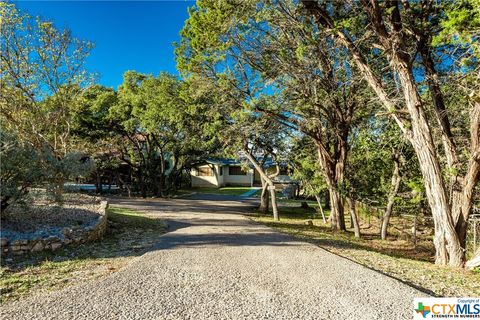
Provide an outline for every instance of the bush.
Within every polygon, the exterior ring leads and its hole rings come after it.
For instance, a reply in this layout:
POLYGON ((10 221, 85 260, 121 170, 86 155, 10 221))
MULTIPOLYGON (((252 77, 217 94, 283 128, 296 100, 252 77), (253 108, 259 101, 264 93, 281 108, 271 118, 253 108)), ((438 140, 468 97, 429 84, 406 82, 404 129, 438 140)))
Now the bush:
POLYGON ((61 202, 64 188, 64 183, 69 180, 89 174, 94 169, 94 163, 85 153, 75 152, 68 153, 62 157, 56 157, 46 146, 41 152, 28 143, 21 142, 15 134, 7 132, 0 132, 0 178, 1 210, 2 214, 11 204, 25 200, 30 188, 35 185, 46 184, 48 193, 56 202, 61 202))
POLYGON ((0 132, 0 186, 1 200, 0 211, 4 212, 7 207, 16 202, 23 200, 28 193, 29 188, 34 184, 42 180, 43 176, 42 171, 39 166, 39 156, 33 147, 27 144, 20 142, 14 134, 4 132, 0 132))
POLYGON ((79 152, 73 152, 67 153, 63 158, 55 157, 53 153, 47 149, 42 153, 42 166, 45 173, 45 180, 47 183, 47 190, 49 195, 51 195, 56 202, 61 202, 62 200, 64 189, 64 183, 80 176, 86 176, 94 170, 94 161, 86 154, 79 152))

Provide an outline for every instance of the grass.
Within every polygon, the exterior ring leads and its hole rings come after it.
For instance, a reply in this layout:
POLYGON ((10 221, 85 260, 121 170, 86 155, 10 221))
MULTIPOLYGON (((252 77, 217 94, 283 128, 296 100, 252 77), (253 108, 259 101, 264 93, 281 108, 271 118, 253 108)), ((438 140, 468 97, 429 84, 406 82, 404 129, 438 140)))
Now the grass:
MULTIPOLYGON (((355 238, 351 229, 346 232, 333 232, 328 225, 324 225, 314 207, 307 209, 300 208, 300 201, 289 201, 281 204, 280 210, 281 222, 274 222, 271 216, 258 214, 253 219, 276 229, 317 245, 329 251, 428 291, 439 296, 480 296, 480 273, 437 266, 432 263, 434 251, 430 235, 420 236, 415 247, 408 238, 404 238, 405 229, 409 229, 409 222, 397 217, 393 218, 392 224, 403 227, 391 230, 392 234, 386 242, 378 238, 378 220, 374 217, 361 216, 362 239, 355 238), (314 226, 309 226, 305 224, 305 219, 312 219, 314 226)), ((100 241, 56 251, 3 259, 0 271, 0 301, 3 303, 21 298, 35 293, 49 291, 103 277, 118 270, 136 257, 148 251, 151 247, 165 231, 164 223, 156 217, 145 213, 121 208, 111 207, 109 211, 109 229, 104 238, 100 241)))
MULTIPOLYGON (((438 296, 464 297, 469 296, 480 296, 480 273, 476 271, 461 270, 438 266, 433 263, 434 251, 431 235, 419 235, 417 239, 417 245, 414 245, 410 238, 405 236, 410 228, 409 221, 404 218, 394 217, 391 224, 401 227, 388 231, 392 233, 387 240, 381 240, 379 236, 379 219, 371 216, 361 216, 361 223, 362 239, 355 239, 352 228, 345 232, 334 232, 329 225, 324 225, 320 216, 315 214, 315 208, 306 209, 282 206, 279 208, 281 221, 275 222, 270 215, 263 215, 257 212, 253 220, 317 245, 331 252, 398 279, 404 282, 438 296), (313 221, 313 225, 309 226, 304 222, 308 219, 313 221)), ((346 218, 347 226, 349 226, 349 218, 346 218)))
POLYGON ((209 187, 198 187, 196 188, 182 189, 178 191, 177 190, 177 194, 182 195, 189 194, 195 192, 195 193, 208 194, 232 195, 240 195, 251 190, 251 188, 249 187, 223 187, 219 188, 209 187))
POLYGON ((102 277, 116 271, 125 265, 135 257, 145 253, 158 239, 165 231, 165 224, 156 217, 142 212, 114 207, 110 207, 108 211, 109 229, 102 240, 76 246, 72 246, 53 252, 45 252, 23 256, 2 259, 2 265, 0 271, 0 299, 1 303, 18 299, 38 292, 56 290, 63 287, 102 277))
MULTIPOLYGON (((276 190, 276 199, 279 204, 296 204, 300 205, 301 202, 306 202, 309 206, 314 207, 318 207, 318 203, 314 200, 310 200, 300 199, 302 200, 296 199, 288 199, 286 198, 281 190, 276 190)), ((261 197, 262 190, 259 189, 251 196, 256 197, 261 197)))

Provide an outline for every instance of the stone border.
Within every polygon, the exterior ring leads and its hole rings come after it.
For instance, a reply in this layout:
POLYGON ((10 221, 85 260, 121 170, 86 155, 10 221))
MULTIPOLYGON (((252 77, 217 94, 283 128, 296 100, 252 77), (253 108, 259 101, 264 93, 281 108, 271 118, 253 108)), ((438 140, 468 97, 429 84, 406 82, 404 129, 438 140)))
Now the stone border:
POLYGON ((97 240, 103 237, 107 229, 107 215, 108 201, 101 201, 97 213, 99 214, 99 218, 94 223, 84 227, 67 227, 62 229, 61 233, 57 236, 50 236, 46 238, 28 239, 19 239, 10 242, 7 238, 1 238, 0 242, 2 256, 11 254, 15 255, 19 255, 46 250, 56 250, 70 244, 79 244, 97 240))

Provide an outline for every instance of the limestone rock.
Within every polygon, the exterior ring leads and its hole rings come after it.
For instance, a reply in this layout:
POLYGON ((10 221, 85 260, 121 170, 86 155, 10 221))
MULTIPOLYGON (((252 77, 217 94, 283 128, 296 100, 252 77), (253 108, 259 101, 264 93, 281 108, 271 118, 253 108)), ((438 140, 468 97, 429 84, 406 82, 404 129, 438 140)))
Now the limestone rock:
POLYGON ((52 250, 56 250, 60 248, 62 245, 62 243, 60 242, 54 242, 56 243, 51 243, 50 246, 52 250))
POLYGON ((42 241, 38 241, 31 249, 32 252, 35 252, 42 251, 45 247, 42 241))
POLYGON ((309 226, 313 226, 313 221, 311 220, 306 220, 305 222, 304 220, 304 224, 309 226))

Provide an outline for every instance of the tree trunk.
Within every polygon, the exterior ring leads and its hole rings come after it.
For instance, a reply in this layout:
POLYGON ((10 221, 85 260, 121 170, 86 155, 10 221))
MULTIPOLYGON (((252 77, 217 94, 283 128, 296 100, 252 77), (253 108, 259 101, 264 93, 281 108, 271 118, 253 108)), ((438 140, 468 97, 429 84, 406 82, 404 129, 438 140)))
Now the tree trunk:
POLYGON ((59 180, 55 181, 53 188, 53 191, 54 201, 58 203, 62 203, 63 202, 64 186, 65 180, 63 179, 57 179, 59 180))
POLYGON ((96 192, 97 194, 101 194, 103 190, 102 189, 102 185, 101 176, 100 172, 97 171, 95 177, 96 175, 96 184, 95 182, 96 192))
POLYGON ((344 215, 344 203, 343 198, 339 192, 336 188, 330 188, 330 193, 331 211, 330 220, 332 228, 339 230, 345 231, 346 229, 344 215))
POLYGON ((323 210, 321 201, 320 200, 320 196, 317 194, 315 194, 315 196, 319 209, 320 212, 322 216, 323 222, 325 225, 327 222, 327 221, 323 210))
POLYGON ((268 184, 263 180, 265 179, 261 178, 262 188, 260 204, 259 211, 263 213, 268 213, 269 207, 269 195, 268 188, 267 190, 268 184))
POLYGON ((466 268, 472 270, 475 268, 480 267, 480 249, 478 250, 477 250, 473 258, 466 262, 466 268))
MULTIPOLYGON (((432 100, 437 121, 442 131, 442 140, 448 167, 450 171, 448 183, 449 197, 451 205, 451 212, 461 247, 465 249, 466 234, 468 223, 468 216, 470 209, 463 206, 471 204, 471 197, 466 196, 468 185, 465 189, 461 182, 468 182, 473 177, 468 175, 463 180, 459 175, 459 171, 460 163, 457 154, 457 150, 453 135, 451 131, 451 127, 446 109, 442 91, 440 87, 438 74, 435 69, 435 65, 428 47, 425 41, 420 41, 419 48, 425 68, 427 82, 432 100)), ((479 126, 473 123, 480 121, 479 114, 476 114, 475 107, 470 117, 473 125, 471 128, 471 133, 475 134, 475 129, 479 126)), ((474 149, 478 136, 472 138, 472 149, 474 149)))
POLYGON ((159 187, 158 194, 160 197, 164 197, 166 195, 164 194, 165 188, 165 159, 163 154, 163 150, 160 150, 160 168, 159 187))
POLYGON ((271 186, 270 187, 270 191, 272 206, 273 216, 275 221, 279 221, 280 220, 279 218, 278 209, 276 201, 276 193, 274 185, 273 185, 271 186))
POLYGON ((142 198, 146 198, 147 196, 147 194, 145 184, 143 179, 143 175, 142 170, 139 170, 138 173, 138 180, 141 196, 142 198))
POLYGON ((339 159, 334 163, 328 161, 327 156, 323 150, 317 145, 317 150, 320 166, 324 174, 325 180, 326 180, 330 198, 330 205, 331 211, 330 216, 331 228, 344 231, 346 230, 344 215, 344 207, 343 198, 338 189, 339 185, 343 182, 344 167, 343 162, 339 159))
POLYGON ((380 233, 382 240, 385 240, 387 236, 387 231, 391 214, 393 210, 393 206, 395 201, 395 197, 397 196, 401 182, 400 170, 400 166, 399 159, 396 157, 394 160, 394 169, 392 174, 391 187, 385 212, 382 221, 380 233))
POLYGON ((473 197, 476 186, 480 177, 480 101, 475 101, 474 106, 470 115, 470 136, 472 153, 468 164, 468 168, 464 178, 463 188, 461 188, 462 196, 454 199, 452 199, 457 201, 452 201, 452 213, 455 224, 455 228, 458 235, 461 246, 464 248, 466 247, 466 238, 468 225, 468 221, 472 208, 473 197))
MULTIPOLYGON (((421 54, 424 67, 425 67, 426 78, 434 108, 434 114, 441 129, 442 133, 442 140, 447 161, 448 166, 451 168, 458 168, 458 159, 454 140, 442 92, 440 86, 440 81, 437 73, 435 69, 435 65, 428 47, 425 41, 420 41, 419 46, 419 50, 421 54)), ((456 176, 452 175, 453 184, 454 182, 455 184, 456 176)))
POLYGON ((397 58, 392 61, 397 71, 403 90, 407 108, 411 116, 411 124, 413 136, 410 140, 416 153, 425 184, 427 198, 431 209, 434 220, 436 230, 434 240, 436 251, 436 264, 448 264, 455 267, 463 267, 465 260, 464 251, 462 250, 452 217, 452 212, 449 202, 445 183, 443 179, 441 168, 435 149, 430 127, 427 121, 422 102, 418 94, 416 86, 412 75, 408 67, 408 63, 397 58))
POLYGON ((347 197, 347 202, 349 206, 350 216, 351 216, 351 220, 353 223, 354 229, 354 233, 356 238, 360 238, 361 236, 359 223, 358 219, 357 212, 355 204, 355 200, 351 197, 347 197))
POLYGON ((276 196, 274 184, 273 182, 267 174, 260 164, 255 158, 249 151, 248 148, 244 148, 244 151, 246 156, 253 165, 254 167, 259 173, 261 177, 265 182, 267 184, 267 188, 270 189, 270 192, 272 208, 274 219, 275 221, 279 221, 279 217, 277 205, 276 200, 276 196))

